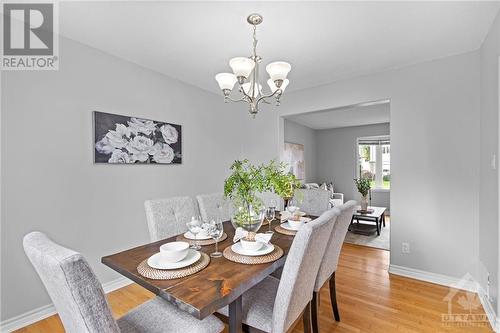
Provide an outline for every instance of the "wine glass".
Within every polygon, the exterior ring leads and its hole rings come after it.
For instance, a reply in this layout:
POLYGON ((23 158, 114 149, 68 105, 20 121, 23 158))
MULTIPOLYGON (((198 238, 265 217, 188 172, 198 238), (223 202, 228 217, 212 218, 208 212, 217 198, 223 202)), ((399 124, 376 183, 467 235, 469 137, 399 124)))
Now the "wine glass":
POLYGON ((272 231, 271 224, 275 217, 275 207, 268 207, 266 210, 265 214, 266 220, 267 220, 269 225, 269 230, 265 233, 271 234, 275 233, 272 231))
POLYGON ((221 237, 222 237, 223 233, 223 225, 222 221, 219 217, 216 221, 212 220, 210 224, 209 233, 211 237, 215 240, 215 252, 211 253, 210 256, 214 258, 218 258, 222 256, 222 253, 218 251, 218 242, 221 237))
POLYGON ((193 216, 190 222, 187 222, 186 224, 190 232, 194 235, 195 239, 195 240, 194 244, 190 246, 190 248, 195 250, 199 250, 202 248, 198 245, 197 234, 201 232, 202 228, 202 223, 201 218, 197 216, 198 217, 193 216))

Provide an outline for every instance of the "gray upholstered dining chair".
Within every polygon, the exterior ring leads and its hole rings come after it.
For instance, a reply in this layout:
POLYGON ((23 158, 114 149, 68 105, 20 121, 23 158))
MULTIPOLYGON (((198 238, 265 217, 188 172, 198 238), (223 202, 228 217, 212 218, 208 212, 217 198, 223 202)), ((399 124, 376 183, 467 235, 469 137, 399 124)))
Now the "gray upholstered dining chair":
POLYGON ((328 210, 329 208, 330 192, 322 189, 297 189, 291 202, 292 205, 300 207, 301 211, 302 211, 310 215, 319 216, 324 212, 328 210))
POLYGON ((155 241, 175 236, 184 232, 187 231, 186 223, 190 221, 192 217, 198 215, 198 210, 193 198, 186 196, 181 197, 174 197, 162 199, 148 200, 144 202, 148 226, 151 241, 155 241))
POLYGON ((335 273, 337 269, 340 254, 343 243, 357 203, 356 201, 352 200, 336 208, 340 209, 340 213, 334 226, 318 271, 314 288, 313 297, 311 302, 313 330, 314 333, 319 333, 319 328, 318 319, 319 293, 322 286, 329 280, 330 295, 335 321, 340 321, 340 317, 336 298, 335 277, 335 273))
POLYGON ((197 195, 196 197, 200 211, 201 216, 204 221, 208 221, 215 220, 219 217, 224 221, 230 220, 231 216, 231 203, 229 200, 225 199, 222 193, 214 193, 210 194, 197 195))
POLYGON ((271 201, 274 200, 276 204, 276 209, 282 211, 284 208, 284 200, 280 196, 273 192, 261 192, 256 194, 258 198, 260 198, 262 201, 265 207, 270 207, 271 205, 271 201))
POLYGON ((164 300, 157 297, 135 308, 116 321, 113 317, 101 285, 85 258, 79 253, 64 247, 55 243, 44 234, 40 232, 31 232, 24 237, 23 244, 26 253, 46 288, 58 312, 66 332, 71 333, 155 333, 178 332, 219 333, 224 329, 223 323, 214 316, 209 316, 202 320, 197 319, 164 300))
MULTIPOLYGON (((339 209, 333 208, 318 218, 304 225, 295 235, 284 266, 281 280, 269 276, 242 295, 242 319, 243 323, 258 330, 270 333, 285 333, 298 318, 304 312, 304 326, 311 328, 310 303, 316 277, 332 228, 339 213, 339 209)), ((228 316, 228 306, 219 310, 221 314, 228 316)), ((305 331, 309 333, 310 329, 305 331)))

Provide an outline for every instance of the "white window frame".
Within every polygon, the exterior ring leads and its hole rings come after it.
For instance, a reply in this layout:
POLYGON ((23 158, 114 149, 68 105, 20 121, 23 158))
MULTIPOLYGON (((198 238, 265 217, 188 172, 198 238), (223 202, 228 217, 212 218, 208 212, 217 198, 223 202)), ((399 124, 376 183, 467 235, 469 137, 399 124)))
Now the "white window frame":
MULTIPOLYGON (((355 169, 356 167, 355 175, 356 173, 356 178, 360 178, 361 174, 360 173, 360 164, 359 145, 360 141, 369 140, 388 140, 390 143, 390 135, 380 135, 378 136, 372 136, 358 137, 356 140, 356 147, 355 151, 356 157, 356 164, 355 169)), ((371 191, 374 192, 390 192, 390 187, 389 189, 381 188, 383 187, 379 187, 377 188, 372 188, 371 191)), ((377 162, 380 155, 380 160, 382 163, 382 149, 381 144, 377 150, 377 156, 376 161, 377 159, 377 162)), ((382 168, 381 172, 383 175, 383 165, 382 168)), ((383 178, 381 178, 382 180, 383 182, 383 178)))

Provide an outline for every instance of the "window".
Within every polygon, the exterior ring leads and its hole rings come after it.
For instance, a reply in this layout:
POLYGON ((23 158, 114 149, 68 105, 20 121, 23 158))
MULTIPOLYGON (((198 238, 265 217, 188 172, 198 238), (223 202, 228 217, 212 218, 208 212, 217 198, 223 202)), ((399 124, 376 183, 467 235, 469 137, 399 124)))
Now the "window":
POLYGON ((378 136, 376 137, 368 137, 358 138, 357 143, 358 164, 357 169, 358 177, 368 178, 371 179, 371 189, 390 189, 390 140, 389 136, 378 136))

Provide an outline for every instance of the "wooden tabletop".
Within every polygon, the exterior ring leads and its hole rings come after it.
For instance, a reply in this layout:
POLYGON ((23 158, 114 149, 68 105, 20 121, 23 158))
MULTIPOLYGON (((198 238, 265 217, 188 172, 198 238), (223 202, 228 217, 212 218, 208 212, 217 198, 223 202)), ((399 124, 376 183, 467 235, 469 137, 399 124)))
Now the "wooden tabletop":
MULTIPOLYGON (((188 277, 171 280, 154 280, 143 277, 137 272, 137 265, 159 251, 159 247, 164 243, 174 241, 176 237, 163 240, 141 246, 102 258, 102 263, 182 309, 197 318, 202 319, 234 301, 246 291, 283 265, 294 237, 274 232, 271 243, 276 244, 284 250, 285 255, 276 261, 271 263, 254 265, 248 265, 232 262, 223 257, 219 258, 211 258, 210 264, 202 271, 188 277)), ((233 244, 234 229, 230 222, 224 222, 224 230, 228 236, 226 240, 219 243, 219 250, 223 251, 226 247, 233 244)), ((203 246, 201 251, 209 254, 215 251, 215 245, 203 246)), ((265 232, 268 227, 264 225, 259 232, 265 232)), ((279 223, 275 220, 272 228, 279 223)))
POLYGON ((360 213, 357 211, 361 209, 361 206, 357 206, 354 211, 353 215, 357 217, 365 217, 378 218, 382 216, 385 212, 387 208, 385 207, 369 206, 368 209, 372 209, 374 211, 371 213, 360 213))

